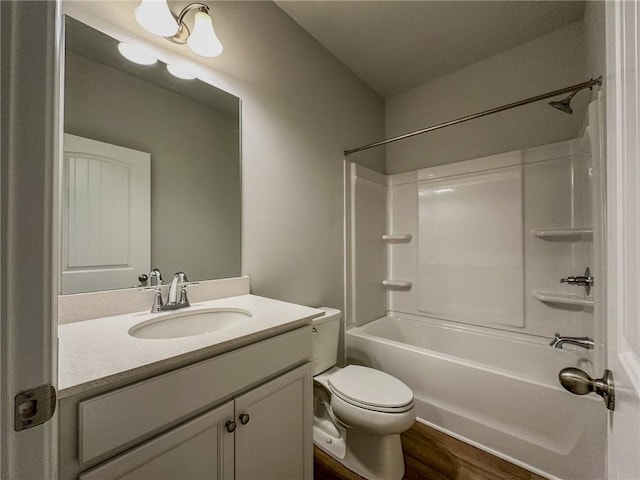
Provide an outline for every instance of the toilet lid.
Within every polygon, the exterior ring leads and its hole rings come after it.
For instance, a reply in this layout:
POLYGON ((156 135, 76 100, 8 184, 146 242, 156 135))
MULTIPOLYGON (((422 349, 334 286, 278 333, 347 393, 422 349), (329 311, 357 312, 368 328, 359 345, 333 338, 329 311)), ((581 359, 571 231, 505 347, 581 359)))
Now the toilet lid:
POLYGON ((366 367, 349 365, 330 376, 328 380, 330 388, 346 400, 372 408, 378 408, 391 409, 407 407, 413 403, 413 393, 410 388, 394 377, 381 371, 366 367))

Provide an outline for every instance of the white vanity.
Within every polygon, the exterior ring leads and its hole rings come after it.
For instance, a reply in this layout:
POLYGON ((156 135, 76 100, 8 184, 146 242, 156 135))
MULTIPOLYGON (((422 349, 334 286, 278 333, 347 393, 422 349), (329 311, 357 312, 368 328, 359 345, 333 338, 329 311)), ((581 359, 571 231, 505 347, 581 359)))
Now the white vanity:
POLYGON ((59 418, 60 426, 60 476, 61 480, 132 479, 296 479, 313 479, 312 425, 311 320, 324 312, 318 310, 247 294, 195 303, 179 313, 237 310, 252 313, 245 321, 204 334, 162 339, 138 338, 128 333, 137 325, 163 320, 163 315, 140 312, 69 323, 60 326, 59 418))

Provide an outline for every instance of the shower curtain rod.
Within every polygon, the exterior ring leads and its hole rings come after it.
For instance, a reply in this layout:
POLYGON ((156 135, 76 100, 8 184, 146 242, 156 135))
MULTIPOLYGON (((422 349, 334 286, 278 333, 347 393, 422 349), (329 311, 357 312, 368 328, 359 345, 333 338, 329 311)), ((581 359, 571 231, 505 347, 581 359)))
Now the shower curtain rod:
POLYGON ((529 98, 466 116, 418 130, 380 141, 344 151, 345 156, 371 148, 383 145, 422 134, 446 127, 461 123, 510 109, 557 96, 566 93, 575 92, 598 85, 602 85, 602 76, 589 81, 529 98))

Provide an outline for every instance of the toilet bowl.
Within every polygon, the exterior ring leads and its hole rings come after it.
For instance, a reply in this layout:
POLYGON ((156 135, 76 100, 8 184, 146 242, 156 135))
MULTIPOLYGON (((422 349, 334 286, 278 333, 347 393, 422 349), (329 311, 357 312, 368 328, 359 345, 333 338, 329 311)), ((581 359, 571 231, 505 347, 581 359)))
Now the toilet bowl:
POLYGON ((351 470, 370 480, 400 480, 404 474, 404 462, 399 434, 409 429, 416 419, 413 392, 401 381, 384 372, 363 366, 349 365, 343 368, 336 367, 340 316, 340 310, 325 308, 325 316, 314 320, 314 444, 351 470))

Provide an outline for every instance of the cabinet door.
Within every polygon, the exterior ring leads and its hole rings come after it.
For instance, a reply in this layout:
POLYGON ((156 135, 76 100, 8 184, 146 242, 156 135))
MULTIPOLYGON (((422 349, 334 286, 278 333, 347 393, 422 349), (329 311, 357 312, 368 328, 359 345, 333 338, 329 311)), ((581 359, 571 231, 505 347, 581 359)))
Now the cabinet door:
POLYGON ((235 399, 235 409, 237 428, 235 434, 235 471, 237 480, 288 480, 313 479, 312 412, 311 408, 312 396, 312 376, 310 364, 306 364, 235 399))
POLYGON ((231 401, 181 425, 79 476, 79 480, 174 480, 178 479, 201 480, 234 479, 234 435, 226 430, 225 423, 233 420, 234 409, 231 401))

